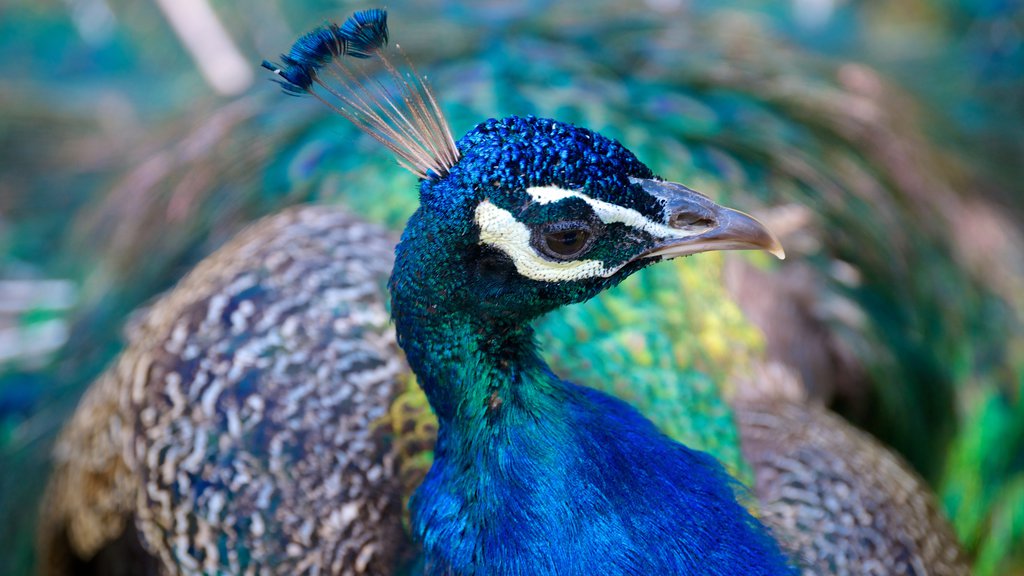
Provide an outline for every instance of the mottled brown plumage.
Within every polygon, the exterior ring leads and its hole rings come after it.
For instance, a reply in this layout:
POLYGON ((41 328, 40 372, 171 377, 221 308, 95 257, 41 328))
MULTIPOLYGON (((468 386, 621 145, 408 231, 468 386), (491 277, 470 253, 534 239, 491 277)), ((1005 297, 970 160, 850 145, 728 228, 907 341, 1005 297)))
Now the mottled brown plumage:
MULTIPOLYGON (((54 450, 54 469, 43 503, 40 526, 40 545, 41 571, 45 574, 69 574, 77 562, 90 561, 125 532, 133 515, 137 484, 126 464, 123 452, 126 422, 120 410, 120 375, 117 368, 113 368, 98 379, 86 393, 72 419, 66 426, 54 450)), ((131 566, 129 573, 135 571, 136 566, 131 566)))
POLYGON ((771 364, 751 386, 743 386, 733 405, 740 430, 742 449, 755 474, 754 492, 760 504, 761 519, 772 528, 777 538, 798 560, 806 576, 821 574, 879 576, 969 576, 967 558, 926 484, 901 458, 868 435, 822 407, 811 405, 801 398, 803 385, 779 364, 771 364))
POLYGON ((46 503, 41 535, 42 551, 52 573, 64 573, 74 558, 61 557, 59 539, 66 536, 72 556, 87 560, 136 522, 147 548, 170 573, 387 574, 399 564, 404 537, 401 521, 402 492, 389 409, 406 386, 401 376, 406 371, 381 294, 393 260, 393 236, 326 206, 293 209, 255 225, 205 261, 147 312, 117 363, 91 388, 57 444, 57 466, 46 503))

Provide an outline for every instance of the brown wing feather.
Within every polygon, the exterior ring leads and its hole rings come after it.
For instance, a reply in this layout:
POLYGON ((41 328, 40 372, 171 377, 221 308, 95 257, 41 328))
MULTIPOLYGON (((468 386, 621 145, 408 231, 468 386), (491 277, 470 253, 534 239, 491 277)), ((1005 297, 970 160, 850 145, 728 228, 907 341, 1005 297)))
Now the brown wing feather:
POLYGON ((87 557, 115 537, 133 512, 147 549, 173 572, 198 574, 218 572, 274 574, 383 574, 392 572, 407 544, 401 522, 402 493, 387 411, 404 388, 405 364, 395 342, 384 300, 384 284, 392 266, 394 237, 331 208, 311 207, 290 210, 257 224, 199 265, 181 284, 153 306, 114 368, 100 379, 88 393, 58 447, 59 467, 51 485, 49 532, 54 535, 65 525, 75 553, 87 557))
POLYGON ((875 440, 824 409, 790 400, 742 397, 733 405, 741 433, 743 453, 755 470, 755 491, 761 505, 762 519, 771 526, 779 541, 801 560, 805 574, 939 576, 958 576, 971 574, 966 559, 947 520, 943 517, 926 483, 897 456, 875 440))

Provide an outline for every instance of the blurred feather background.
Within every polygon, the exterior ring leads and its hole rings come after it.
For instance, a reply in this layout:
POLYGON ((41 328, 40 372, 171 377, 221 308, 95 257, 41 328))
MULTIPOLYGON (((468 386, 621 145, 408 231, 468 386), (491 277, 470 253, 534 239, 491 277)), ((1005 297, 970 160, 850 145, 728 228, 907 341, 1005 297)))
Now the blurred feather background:
MULTIPOLYGON (((699 318, 663 319, 659 308, 617 307, 615 294, 545 324, 551 338, 581 340, 561 366, 613 372, 618 364, 639 368, 627 394, 665 427, 696 407, 717 418, 716 407, 692 398, 665 397, 658 383, 694 350, 706 352, 697 380, 732 374, 743 349, 785 360, 800 370, 813 396, 900 451, 934 487, 981 574, 1024 574, 1024 254, 1021 240, 1024 199, 1024 0, 789 1, 609 0, 579 6, 542 0, 452 3, 389 1, 393 34, 433 84, 458 135, 488 116, 531 113, 576 122, 618 138, 662 174, 716 196, 739 196, 782 231, 791 259, 781 267, 750 257, 715 263, 710 277, 692 272, 680 280, 652 274, 622 288, 622 300, 634 291, 667 294, 681 281, 695 303, 723 278, 748 318, 767 334, 756 334, 727 307, 699 318), (627 328, 658 321, 687 333, 627 328), (586 337, 588 329, 610 334, 605 340, 586 337)), ((53 438, 87 385, 119 350, 130 315, 247 223, 280 207, 306 201, 343 202, 368 218, 397 227, 415 204, 415 179, 394 167, 385 152, 312 102, 291 103, 256 71, 260 60, 280 53, 303 30, 369 4, 322 0, 156 0, 7 0, 0 8, 0 46, 7 55, 0 93, 0 543, 0 574, 30 574, 34 517, 53 438)), ((698 435, 701 427, 680 425, 677 436, 698 435)), ((739 458, 725 446, 723 460, 739 458)))

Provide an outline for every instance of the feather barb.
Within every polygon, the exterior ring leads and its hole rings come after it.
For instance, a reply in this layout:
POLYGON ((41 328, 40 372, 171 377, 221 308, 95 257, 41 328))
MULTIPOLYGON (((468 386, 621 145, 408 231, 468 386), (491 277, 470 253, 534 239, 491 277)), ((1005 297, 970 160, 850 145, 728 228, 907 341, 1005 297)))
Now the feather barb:
POLYGON ((388 53, 387 13, 380 8, 355 13, 341 25, 330 23, 300 37, 288 53, 281 56, 282 66, 265 60, 262 66, 272 71, 286 92, 297 95, 310 94, 394 152, 400 164, 421 178, 428 179, 444 176, 459 159, 459 153, 447 121, 425 79, 416 73, 409 59, 396 43, 395 50, 402 56, 406 71, 394 65, 388 53), (384 70, 369 70, 358 61, 378 61, 384 70))

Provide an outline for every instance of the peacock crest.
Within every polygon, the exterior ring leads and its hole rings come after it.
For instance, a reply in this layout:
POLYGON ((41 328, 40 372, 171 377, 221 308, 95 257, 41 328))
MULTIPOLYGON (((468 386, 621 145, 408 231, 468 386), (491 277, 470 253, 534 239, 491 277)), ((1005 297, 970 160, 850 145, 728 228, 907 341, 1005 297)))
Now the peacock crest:
POLYGON ((388 48, 387 12, 381 8, 357 12, 342 24, 329 23, 303 35, 281 59, 283 66, 264 60, 262 65, 276 74, 285 91, 297 95, 310 94, 394 152, 401 165, 423 179, 433 179, 444 176, 459 159, 459 152, 448 124, 424 77, 417 74, 408 58, 396 43, 394 50, 404 62, 404 69, 394 64, 388 48), (384 74, 368 65, 370 61, 381 64, 384 74))

